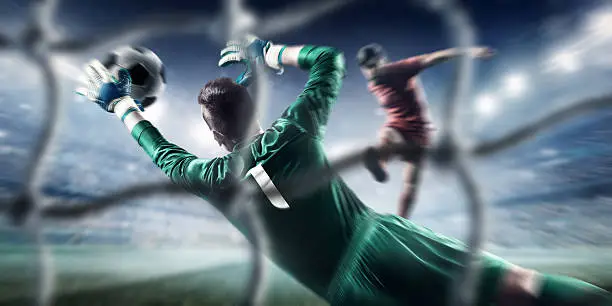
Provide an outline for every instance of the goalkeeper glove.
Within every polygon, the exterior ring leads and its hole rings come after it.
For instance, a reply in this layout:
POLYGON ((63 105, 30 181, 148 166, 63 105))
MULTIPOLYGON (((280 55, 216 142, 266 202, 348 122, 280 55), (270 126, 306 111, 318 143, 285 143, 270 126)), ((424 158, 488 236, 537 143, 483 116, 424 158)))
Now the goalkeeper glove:
POLYGON ((270 58, 270 51, 275 50, 280 50, 283 46, 273 45, 271 42, 260 39, 252 35, 247 35, 243 42, 235 41, 229 41, 224 49, 220 52, 221 58, 219 61, 218 66, 223 67, 238 63, 245 65, 245 71, 236 79, 236 83, 246 86, 250 85, 253 75, 253 65, 258 64, 264 64, 275 71, 279 74, 282 74, 283 69, 278 56, 279 52, 276 53, 277 55, 275 59, 270 58))
MULTIPOLYGON (((78 89, 77 94, 84 96, 99 105, 102 109, 112 113, 116 104, 126 99, 130 99, 131 85, 131 78, 129 73, 125 68, 118 71, 118 79, 115 79, 105 67, 97 60, 92 60, 85 68, 87 76, 87 87, 78 89)), ((141 111, 145 111, 140 102, 133 100, 141 111)))

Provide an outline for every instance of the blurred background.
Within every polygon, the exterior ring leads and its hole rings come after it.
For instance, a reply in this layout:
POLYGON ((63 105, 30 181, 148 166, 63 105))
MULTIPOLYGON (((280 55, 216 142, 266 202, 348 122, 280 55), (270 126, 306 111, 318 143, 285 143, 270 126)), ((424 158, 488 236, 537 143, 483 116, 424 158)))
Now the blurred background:
MULTIPOLYGON (((612 242, 612 190, 609 177, 612 172, 612 146, 607 143, 612 133, 612 109, 604 109, 578 116, 538 135, 525 143, 490 158, 470 160, 471 169, 488 204, 487 250, 535 267, 559 262, 551 271, 577 274, 603 284, 612 273, 606 269, 612 242)), ((461 102, 458 119, 462 141, 467 144, 499 137, 562 107, 610 94, 612 75, 612 2, 600 0, 463 0, 476 28, 477 43, 498 49, 497 57, 485 62, 475 62, 474 80, 467 100, 461 102)), ((119 270, 123 280, 158 277, 217 266, 233 258, 245 258, 248 250, 241 235, 210 205, 192 196, 156 196, 133 201, 106 213, 75 221, 45 222, 44 240, 63 252, 55 258, 58 271, 70 266, 73 275, 98 266, 90 280, 110 279, 102 287, 117 283, 119 270)), ((438 15, 420 5, 393 1, 346 1, 287 30, 281 21, 271 23, 268 39, 278 43, 329 45, 344 50, 347 61, 347 75, 328 127, 325 145, 331 158, 376 141, 377 131, 385 119, 375 99, 370 95, 354 59, 358 48, 374 41, 384 46, 393 60, 454 46, 438 15)), ((91 58, 100 58, 118 45, 109 45, 78 54, 56 54, 50 60, 58 75, 63 106, 59 132, 53 143, 53 152, 46 160, 42 191, 45 201, 60 200, 67 203, 92 199, 137 183, 166 181, 166 177, 157 169, 114 116, 101 112, 97 106, 74 94, 84 64, 91 58)), ((156 103, 143 113, 168 139, 203 158, 225 154, 214 141, 201 117, 196 97, 205 81, 222 76, 237 77, 238 70, 217 68, 218 52, 224 45, 204 33, 175 34, 156 31, 120 42, 144 46, 156 52, 166 67, 167 88, 156 103)), ((46 114, 43 81, 40 71, 21 51, 10 49, 0 51, 0 199, 11 199, 24 183, 24 173, 43 119, 46 114)), ((49 33, 50 39, 91 39, 127 27, 144 17, 178 13, 211 19, 221 11, 220 1, 88 1, 60 0, 49 33)), ((450 236, 464 238, 469 224, 465 199, 454 175, 426 166, 413 221, 450 236)), ((388 184, 377 184, 364 169, 357 167, 341 175, 366 204, 382 212, 394 212, 401 184, 401 168, 395 164, 388 184)), ((0 257, 0 265, 13 280, 6 281, 19 289, 35 276, 20 273, 27 261, 28 238, 21 229, 0 218, 0 248, 8 255, 0 257)), ((302 71, 287 69, 283 76, 270 75, 269 106, 261 123, 265 126, 275 120, 300 92, 307 77, 302 71)), ((456 64, 451 62, 426 71, 421 76, 431 110, 434 126, 445 102, 456 64)), ((0 32, 16 39, 27 29, 33 0, 0 0, 0 32)), ((244 1, 264 22, 270 16, 313 9, 297 1, 244 1)), ((0 303, 16 303, 29 295, 16 289, 0 296, 0 303)), ((81 293, 84 281, 70 283, 68 275, 60 287, 81 293)), ((295 287, 314 303, 322 302, 295 287)), ((204 285, 193 280, 193 287, 201 291, 204 285)), ((122 300, 114 304, 135 305, 122 300)))

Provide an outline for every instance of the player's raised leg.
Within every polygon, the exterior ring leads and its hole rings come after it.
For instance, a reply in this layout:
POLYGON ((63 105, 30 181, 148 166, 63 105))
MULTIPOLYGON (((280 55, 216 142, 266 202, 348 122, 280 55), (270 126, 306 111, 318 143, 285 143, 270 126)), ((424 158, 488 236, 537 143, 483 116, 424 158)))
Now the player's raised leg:
POLYGON ((387 164, 396 150, 396 145, 398 142, 396 132, 395 132, 389 128, 383 128, 379 133, 379 143, 376 147, 372 147, 367 150, 365 156, 365 166, 377 182, 386 182, 388 179, 388 174, 386 168, 387 164))
POLYGON ((389 161, 396 156, 400 158, 404 164, 402 184, 397 210, 397 214, 405 218, 409 217, 413 209, 413 205, 415 201, 420 180, 422 161, 426 149, 417 142, 405 139, 399 132, 392 128, 388 127, 384 127, 379 134, 379 146, 370 148, 366 153, 365 160, 366 167, 370 172, 377 182, 385 182, 388 178, 388 174, 386 170, 386 166, 389 161))

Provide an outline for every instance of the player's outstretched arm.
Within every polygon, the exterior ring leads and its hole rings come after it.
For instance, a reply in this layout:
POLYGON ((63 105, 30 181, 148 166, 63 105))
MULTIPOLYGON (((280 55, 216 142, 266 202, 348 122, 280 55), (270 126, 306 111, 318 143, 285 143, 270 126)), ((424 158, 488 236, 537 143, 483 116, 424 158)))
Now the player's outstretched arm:
POLYGON ((421 55, 411 57, 385 64, 380 67, 362 68, 362 73, 370 80, 374 80, 385 75, 398 79, 407 80, 417 75, 424 70, 431 67, 459 57, 467 52, 467 54, 476 58, 488 58, 494 55, 494 50, 486 47, 474 47, 472 48, 464 49, 452 48, 421 55))
POLYGON ((99 61, 95 60, 87 64, 86 71, 88 80, 86 88, 81 89, 77 92, 96 103, 107 112, 113 113, 122 121, 133 137, 150 157, 153 161, 172 181, 201 196, 208 196, 210 186, 217 185, 214 168, 225 160, 215 158, 211 160, 201 159, 179 147, 167 141, 151 123, 143 118, 141 112, 143 108, 129 96, 131 89, 131 79, 128 71, 124 69, 119 71, 118 80, 115 80, 99 61))
POLYGON ((448 61, 459 57, 465 54, 472 57, 476 58, 485 59, 494 56, 495 52, 492 48, 486 47, 472 47, 465 49, 455 48, 451 48, 447 49, 426 54, 419 56, 420 61, 423 68, 428 68, 448 61))

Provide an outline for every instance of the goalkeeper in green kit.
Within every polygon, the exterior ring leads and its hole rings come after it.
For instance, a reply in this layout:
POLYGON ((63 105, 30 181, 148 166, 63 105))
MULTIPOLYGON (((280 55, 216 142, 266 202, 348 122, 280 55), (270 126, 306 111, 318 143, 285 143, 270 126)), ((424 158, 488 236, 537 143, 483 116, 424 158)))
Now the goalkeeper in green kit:
MULTIPOLYGON (((84 95, 121 119, 133 137, 165 174, 175 183, 212 204, 241 230, 241 220, 230 213, 230 204, 238 183, 245 181, 261 188, 249 205, 254 205, 262 220, 267 236, 266 255, 291 276, 333 305, 445 305, 454 277, 462 268, 460 261, 465 251, 464 245, 458 241, 442 236, 400 217, 375 213, 365 205, 338 175, 305 196, 292 193, 288 182, 306 172, 314 170, 329 171, 329 165, 323 146, 327 121, 340 89, 345 71, 343 54, 334 48, 315 46, 284 46, 248 36, 246 48, 230 44, 222 51, 220 65, 260 62, 277 71, 291 65, 308 72, 309 78, 302 92, 266 130, 262 130, 253 118, 255 106, 244 85, 249 83, 249 73, 242 74, 236 81, 226 78, 209 81, 201 90, 198 99, 203 118, 212 132, 216 141, 231 153, 221 157, 200 158, 167 141, 153 125, 142 117, 136 102, 129 96, 131 83, 129 73, 123 69, 115 80, 97 60, 87 66, 88 87, 84 95), (264 191, 263 186, 275 189, 276 196, 264 191)), ((518 267, 485 252, 482 256, 482 270, 476 296, 476 305, 604 305, 608 292, 573 278, 542 274, 518 267)))

